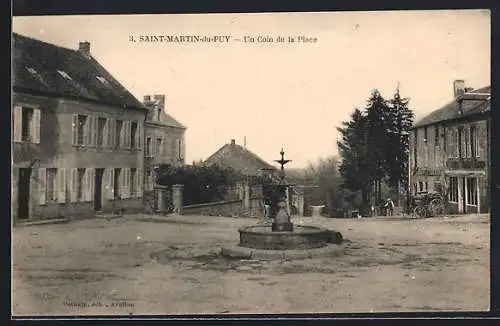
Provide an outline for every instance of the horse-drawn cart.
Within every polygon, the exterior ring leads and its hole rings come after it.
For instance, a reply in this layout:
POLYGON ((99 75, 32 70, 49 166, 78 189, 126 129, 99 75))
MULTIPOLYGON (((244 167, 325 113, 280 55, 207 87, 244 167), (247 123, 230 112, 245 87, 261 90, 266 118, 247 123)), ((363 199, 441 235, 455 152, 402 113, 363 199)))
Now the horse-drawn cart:
POLYGON ((420 217, 428 217, 437 216, 443 214, 445 209, 444 200, 441 194, 437 193, 421 193, 423 194, 418 194, 414 196, 413 201, 413 212, 415 216, 420 217))

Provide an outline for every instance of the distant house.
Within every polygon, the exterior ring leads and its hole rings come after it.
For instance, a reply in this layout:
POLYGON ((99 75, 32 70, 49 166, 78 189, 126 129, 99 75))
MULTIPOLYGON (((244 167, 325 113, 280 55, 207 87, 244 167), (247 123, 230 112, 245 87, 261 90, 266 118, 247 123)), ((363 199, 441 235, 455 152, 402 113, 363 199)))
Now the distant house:
POLYGON ((145 190, 149 191, 153 190, 154 183, 153 178, 153 169, 160 164, 169 164, 175 166, 184 165, 185 161, 185 135, 186 127, 175 119, 165 111, 165 95, 145 95, 143 104, 149 109, 145 123, 144 167, 144 186, 145 190))
POLYGON ((202 163, 207 166, 215 164, 224 167, 229 167, 247 176, 253 177, 263 176, 268 171, 275 171, 276 167, 268 163, 252 152, 245 147, 237 144, 233 138, 230 143, 223 146, 202 163))
POLYGON ((12 178, 12 212, 14 220, 35 220, 77 215, 92 216, 97 212, 109 212, 117 209, 142 210, 142 182, 144 121, 148 110, 102 66, 91 55, 89 42, 80 42, 77 50, 65 48, 13 33, 13 86, 12 105, 13 155, 12 178))
POLYGON ((413 193, 428 192, 434 191, 443 193, 447 198, 447 206, 449 213, 482 213, 489 212, 490 149, 491 107, 491 86, 476 89, 466 88, 464 80, 456 80, 453 84, 455 98, 443 107, 431 113, 415 124, 410 135, 410 181, 413 193))

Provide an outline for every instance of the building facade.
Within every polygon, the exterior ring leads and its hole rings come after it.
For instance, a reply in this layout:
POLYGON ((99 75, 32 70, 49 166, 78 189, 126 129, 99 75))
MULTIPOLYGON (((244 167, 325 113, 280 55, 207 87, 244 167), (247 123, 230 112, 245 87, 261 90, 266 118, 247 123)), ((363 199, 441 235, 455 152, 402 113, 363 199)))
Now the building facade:
POLYGON ((144 159, 143 146, 144 125, 147 109, 115 79, 91 56, 89 42, 80 42, 78 50, 72 50, 23 36, 13 34, 13 76, 12 117, 13 142, 12 185, 12 214, 15 221, 48 219, 60 217, 92 216, 100 212, 111 212, 121 208, 130 211, 142 210, 142 201, 143 185, 142 179, 144 159))
POLYGON ((489 213, 490 149, 490 104, 491 90, 490 86, 478 89, 466 88, 464 80, 456 80, 453 84, 455 98, 445 106, 433 112, 415 124, 410 135, 410 182, 412 194, 431 192, 440 192, 445 196, 448 213, 489 213))
POLYGON ((154 169, 161 164, 168 164, 174 166, 180 166, 185 164, 185 135, 186 127, 165 112, 165 95, 145 95, 143 104, 148 108, 148 113, 145 121, 144 136, 144 188, 148 191, 153 190, 154 184, 154 169))

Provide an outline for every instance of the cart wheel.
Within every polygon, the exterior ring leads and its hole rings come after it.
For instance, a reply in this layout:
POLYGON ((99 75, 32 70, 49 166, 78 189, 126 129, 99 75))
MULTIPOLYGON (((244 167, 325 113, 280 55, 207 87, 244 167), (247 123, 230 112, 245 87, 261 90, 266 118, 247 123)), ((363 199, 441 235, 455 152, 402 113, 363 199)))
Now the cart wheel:
POLYGON ((431 212, 432 216, 435 216, 443 214, 445 209, 443 202, 439 199, 434 199, 430 202, 429 207, 429 211, 431 212))
POLYGON ((427 213, 427 211, 425 207, 423 206, 417 206, 414 210, 414 214, 419 217, 426 217, 427 213))

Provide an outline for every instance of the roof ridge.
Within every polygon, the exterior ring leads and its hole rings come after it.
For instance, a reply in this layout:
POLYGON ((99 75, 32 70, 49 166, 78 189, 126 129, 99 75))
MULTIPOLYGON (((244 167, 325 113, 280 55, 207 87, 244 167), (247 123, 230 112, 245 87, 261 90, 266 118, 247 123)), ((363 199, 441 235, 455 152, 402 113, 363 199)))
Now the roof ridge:
POLYGON ((17 37, 26 39, 40 43, 43 43, 44 45, 62 49, 64 50, 71 51, 77 53, 79 53, 80 52, 76 49, 74 49, 59 45, 45 41, 32 37, 17 33, 13 32, 13 35, 17 37))

